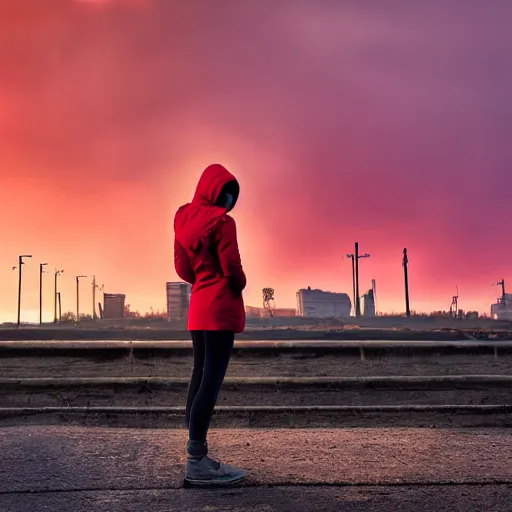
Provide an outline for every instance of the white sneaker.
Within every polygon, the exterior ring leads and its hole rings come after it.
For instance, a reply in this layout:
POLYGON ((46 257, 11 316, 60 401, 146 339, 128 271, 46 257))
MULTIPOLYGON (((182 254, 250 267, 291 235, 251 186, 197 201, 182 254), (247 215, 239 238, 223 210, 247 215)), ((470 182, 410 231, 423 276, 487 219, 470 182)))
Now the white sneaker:
POLYGON ((185 480, 189 483, 195 485, 232 485, 240 482, 245 479, 248 473, 244 470, 225 464, 218 462, 206 456, 200 459, 188 458, 186 465, 186 475, 185 480))

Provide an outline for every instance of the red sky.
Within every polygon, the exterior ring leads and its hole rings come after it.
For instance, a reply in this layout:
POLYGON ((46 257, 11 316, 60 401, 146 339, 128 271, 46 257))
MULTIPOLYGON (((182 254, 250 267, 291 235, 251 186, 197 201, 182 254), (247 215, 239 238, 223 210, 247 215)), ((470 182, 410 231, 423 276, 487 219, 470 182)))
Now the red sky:
MULTIPOLYGON (((33 320, 38 307, 38 263, 66 269, 61 279, 63 310, 75 310, 75 275, 93 273, 109 292, 127 293, 127 302, 140 311, 165 307, 165 281, 175 279, 172 256, 172 219, 177 206, 191 199, 198 175, 208 163, 223 162, 240 180, 242 193, 233 215, 237 219, 243 261, 249 280, 245 303, 259 306, 262 287, 275 287, 277 307, 295 306, 295 290, 307 286, 351 293, 351 264, 341 258, 358 241, 371 258, 361 262, 361 292, 376 278, 379 310, 404 311, 401 253, 405 246, 409 249, 411 306, 417 310, 447 309, 458 285, 461 308, 487 311, 499 291, 490 284, 510 276, 512 240, 510 234, 512 91, 512 5, 506 0, 357 1, 327 0, 186 0, 45 0, 4 0, 0 5, 0 232, 0 320, 15 320, 18 275, 12 269, 21 253, 34 255, 24 268, 23 319, 33 320)), ((53 318, 53 279, 45 275, 45 319, 53 318)), ((83 312, 90 312, 92 299, 86 280, 82 289, 83 312)))

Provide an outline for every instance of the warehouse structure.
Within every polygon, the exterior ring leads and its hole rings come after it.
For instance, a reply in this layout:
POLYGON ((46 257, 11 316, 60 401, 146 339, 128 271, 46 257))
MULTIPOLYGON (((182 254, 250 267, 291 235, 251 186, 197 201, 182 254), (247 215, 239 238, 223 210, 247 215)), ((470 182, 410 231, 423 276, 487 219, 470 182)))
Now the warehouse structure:
POLYGON ((297 302, 297 312, 298 316, 324 318, 331 317, 349 317, 352 305, 351 300, 348 294, 332 292, 309 288, 298 290, 296 294, 297 302))
POLYGON ((491 305, 491 318, 498 320, 512 320, 512 294, 504 293, 502 297, 498 298, 496 303, 491 305))

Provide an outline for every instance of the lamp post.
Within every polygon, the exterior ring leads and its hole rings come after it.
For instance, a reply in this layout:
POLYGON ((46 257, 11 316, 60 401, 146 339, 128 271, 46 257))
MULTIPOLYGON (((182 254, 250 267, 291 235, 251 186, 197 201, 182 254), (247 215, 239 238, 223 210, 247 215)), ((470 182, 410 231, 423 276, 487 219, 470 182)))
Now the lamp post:
POLYGON ((20 255, 19 257, 18 268, 19 273, 18 294, 18 300, 17 321, 17 325, 18 329, 20 327, 21 319, 21 302, 22 280, 22 267, 25 263, 23 262, 23 258, 32 258, 32 256, 30 255, 20 255))
POLYGON ((42 323, 42 278, 44 272, 45 274, 44 267, 48 264, 46 263, 40 263, 40 270, 39 291, 39 320, 40 326, 42 323))
POLYGON ((77 322, 78 322, 80 317, 79 314, 79 279, 81 278, 85 278, 88 276, 82 275, 78 276, 76 276, 76 291, 77 297, 76 295, 77 305, 77 322))
POLYGON ((57 323, 58 319, 57 314, 57 296, 58 298, 57 284, 58 276, 64 272, 64 270, 61 270, 55 269, 54 279, 55 279, 54 301, 54 323, 57 323))

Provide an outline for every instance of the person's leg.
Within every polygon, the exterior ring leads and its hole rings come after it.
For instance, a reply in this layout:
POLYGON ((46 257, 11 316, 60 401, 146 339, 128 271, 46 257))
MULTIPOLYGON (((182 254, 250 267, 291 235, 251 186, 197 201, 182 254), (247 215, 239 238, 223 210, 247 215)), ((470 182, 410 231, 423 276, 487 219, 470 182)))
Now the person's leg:
POLYGON ((205 331, 205 361, 202 382, 191 407, 189 427, 189 441, 187 447, 188 454, 186 472, 186 481, 194 485, 232 485, 241 481, 248 475, 246 471, 213 460, 207 456, 208 448, 206 440, 208 430, 218 396, 228 365, 233 346, 234 336, 233 332, 211 332, 205 331))
POLYGON ((234 342, 234 333, 226 331, 204 331, 204 337, 205 351, 203 373, 201 383, 193 401, 190 412, 189 429, 189 440, 188 451, 191 456, 201 457, 207 454, 207 448, 206 441, 207 433, 221 386, 225 376, 229 362, 234 342))
POLYGON ((204 331, 190 331, 193 345, 193 368, 188 389, 186 405, 186 422, 187 428, 189 427, 190 413, 192 405, 200 386, 202 380, 205 355, 205 342, 204 331))

